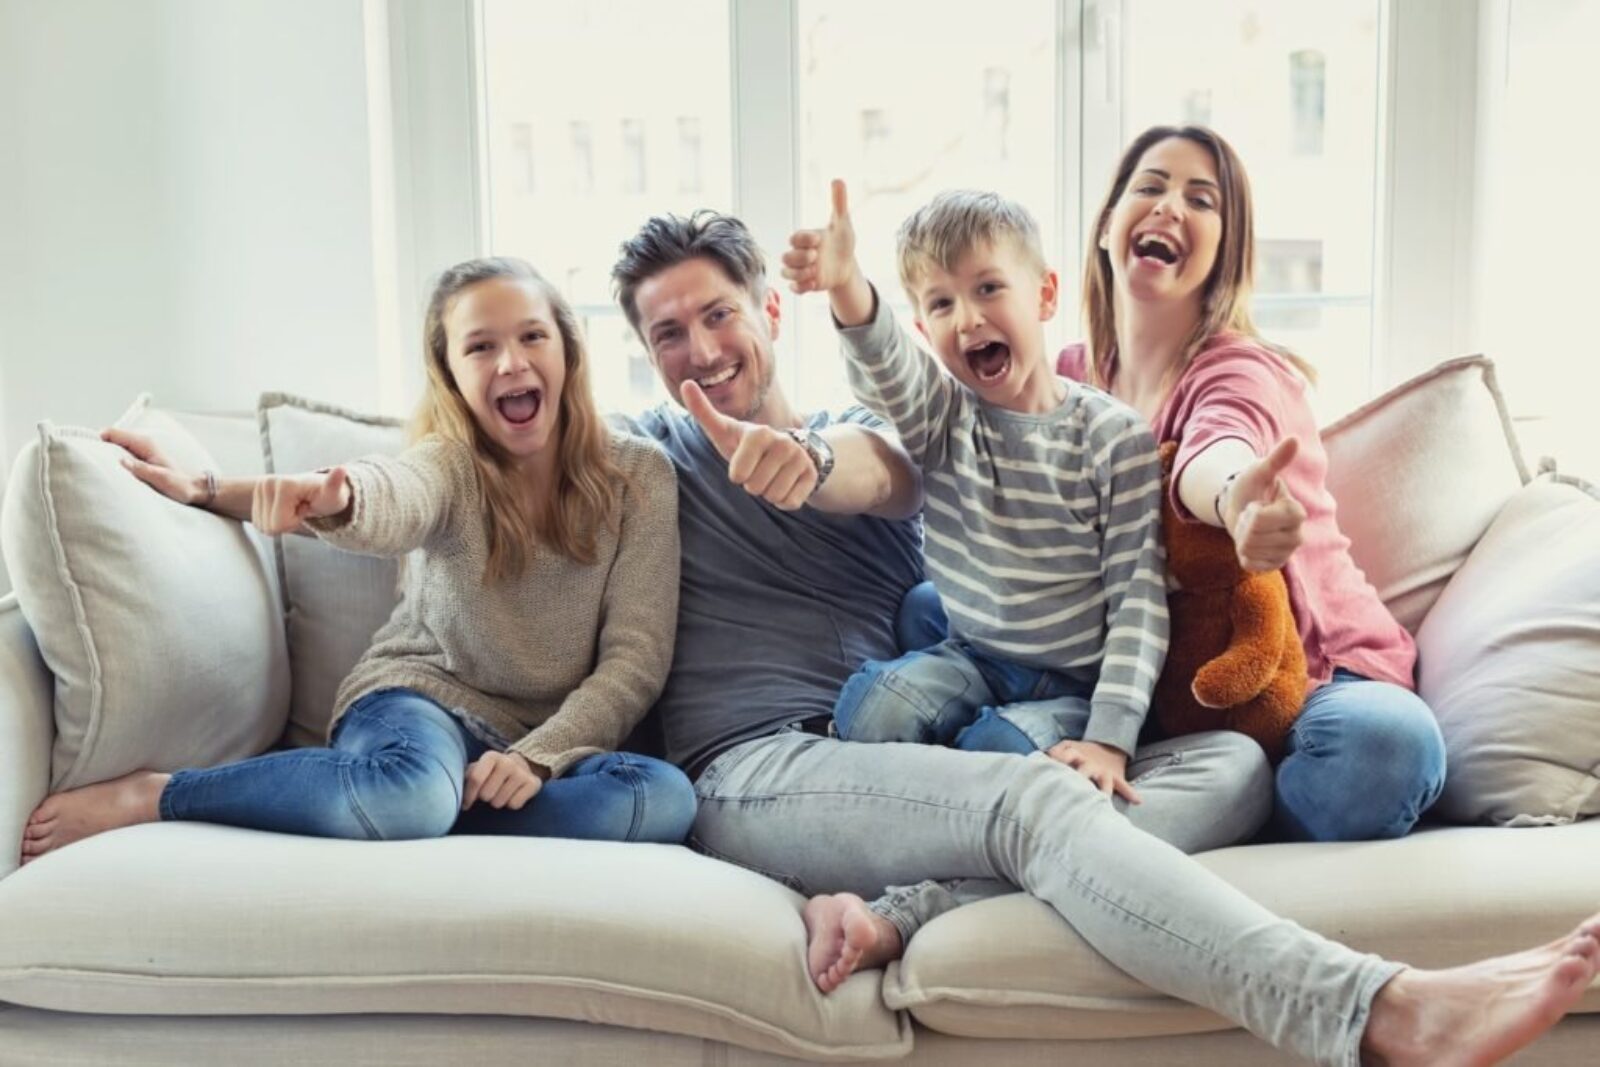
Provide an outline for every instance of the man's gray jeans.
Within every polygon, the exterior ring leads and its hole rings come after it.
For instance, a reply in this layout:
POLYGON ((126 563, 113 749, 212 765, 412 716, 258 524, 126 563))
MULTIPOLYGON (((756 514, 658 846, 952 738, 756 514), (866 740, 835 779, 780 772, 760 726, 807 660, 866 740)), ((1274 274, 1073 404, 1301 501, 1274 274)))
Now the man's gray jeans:
MULTIPOLYGON (((1116 796, 1112 804, 1136 827, 1189 854, 1241 844, 1253 838, 1271 816, 1274 799, 1273 771, 1258 743, 1234 731, 1211 731, 1161 741, 1138 748, 1128 766, 1127 776, 1142 798, 1138 805, 1116 796)), ((960 905, 1018 891, 1008 882, 987 879, 927 880, 914 885, 889 887, 869 906, 896 926, 905 944, 925 924, 960 905)))
POLYGON ((890 886, 979 879, 1016 885, 1052 906, 1089 944, 1115 965, 1152 988, 1214 1010, 1279 1048, 1321 1064, 1355 1067, 1371 1001, 1400 967, 1338 945, 1271 914, 1170 845, 1134 827, 1086 778, 1046 757, 975 753, 914 744, 858 744, 788 730, 731 748, 705 769, 695 785, 701 804, 690 842, 706 853, 767 874, 802 893, 849 891, 873 899, 890 886))

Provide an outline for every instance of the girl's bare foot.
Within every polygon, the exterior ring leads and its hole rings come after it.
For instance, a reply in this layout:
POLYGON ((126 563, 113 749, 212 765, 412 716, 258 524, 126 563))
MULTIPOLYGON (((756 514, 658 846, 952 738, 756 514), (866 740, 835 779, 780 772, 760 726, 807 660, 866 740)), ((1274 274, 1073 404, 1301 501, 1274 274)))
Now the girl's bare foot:
POLYGON ((20 859, 24 865, 55 849, 104 831, 157 820, 159 816, 159 798, 170 775, 156 772, 139 771, 113 780, 51 795, 36 808, 25 827, 20 859))
POLYGON ((1538 1038, 1571 1010, 1600 971, 1600 915, 1596 915, 1566 936, 1541 947, 1456 968, 1434 971, 1404 970, 1387 983, 1375 999, 1362 1043, 1363 1059, 1390 1067, 1481 1067, 1499 1062, 1538 1038))
POLYGON ((838 987, 855 971, 879 968, 902 954, 903 946, 899 931, 889 920, 871 910, 860 896, 846 893, 814 896, 805 904, 802 915, 808 935, 807 963, 809 972, 819 989, 826 994, 838 987))

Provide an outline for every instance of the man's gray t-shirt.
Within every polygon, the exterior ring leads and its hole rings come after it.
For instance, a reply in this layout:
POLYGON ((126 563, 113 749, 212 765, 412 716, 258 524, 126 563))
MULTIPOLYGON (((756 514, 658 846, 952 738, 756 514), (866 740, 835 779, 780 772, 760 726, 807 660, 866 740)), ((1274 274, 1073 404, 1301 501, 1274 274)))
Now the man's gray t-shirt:
MULTIPOLYGON (((659 442, 677 468, 682 561, 676 646, 669 678, 651 716, 660 730, 666 758, 696 775, 718 754, 737 743, 768 735, 789 723, 830 714, 844 681, 867 660, 896 658, 895 617, 905 592, 922 579, 920 521, 828 514, 809 507, 786 513, 729 482, 726 464, 695 421, 679 408, 664 404, 638 417, 620 420, 625 429, 659 442)), ((824 411, 808 423, 816 430, 838 421, 878 428, 884 424, 862 407, 851 407, 835 418, 824 411)))

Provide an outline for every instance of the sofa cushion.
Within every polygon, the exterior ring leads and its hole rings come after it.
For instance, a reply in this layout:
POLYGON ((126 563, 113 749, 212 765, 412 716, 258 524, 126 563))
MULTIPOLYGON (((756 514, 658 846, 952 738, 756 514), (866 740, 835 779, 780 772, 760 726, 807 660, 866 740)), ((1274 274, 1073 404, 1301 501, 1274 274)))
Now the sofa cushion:
POLYGON ((1329 426, 1321 435, 1329 458, 1327 486, 1339 505, 1338 522, 1351 541, 1351 555, 1399 622, 1414 634, 1436 598, 1503 505, 1529 479, 1490 360, 1477 356, 1448 361, 1382 395, 1329 426))
MULTIPOLYGON (((1424 967, 1454 964, 1547 941, 1571 929, 1595 910, 1595 887, 1600 884, 1600 820, 1554 828, 1514 832, 1496 828, 1435 828, 1395 841, 1336 844, 1292 844, 1228 849, 1199 855, 1198 861, 1274 912, 1355 948, 1424 967)), ((1232 1025, 1198 1007, 1155 993, 1106 962, 1045 904, 1029 896, 1009 895, 958 908, 925 925, 885 977, 885 1002, 938 1031, 976 1037, 1093 1039, 1198 1032, 1232 1025)), ((1579 1010, 1600 1011, 1599 987, 1579 1010)))
POLYGON ((354 842, 304 838, 198 824, 159 823, 108 833, 58 850, 0 882, 0 1001, 59 1011, 177 1016, 364 1013, 546 1016, 689 1034, 786 1055, 822 1059, 887 1058, 910 1051, 909 1023, 882 1005, 878 973, 857 975, 829 997, 818 993, 805 972, 801 898, 772 880, 673 846, 462 836, 411 842, 354 842))
MULTIPOLYGON (((370 644, 373 633, 388 619, 398 599, 398 561, 349 553, 315 538, 287 535, 277 539, 278 575, 284 598, 293 696, 285 742, 298 746, 324 744, 338 686, 370 644)), ((340 408, 270 392, 261 396, 258 412, 265 472, 281 474, 300 473, 340 464, 366 455, 398 453, 404 445, 403 426, 398 420, 357 414, 340 408)))
POLYGON ((1600 813, 1600 499, 1592 485, 1548 474, 1525 487, 1508 503, 1437 601, 1419 633, 1419 688, 1438 718, 1447 746, 1449 775, 1435 812, 1451 820, 1516 826, 1561 823, 1600 813))
MULTIPOLYGON (((7 489, 0 536, 24 614, 54 677, 55 740, 52 757, 52 787, 61 790, 144 769, 175 769, 248 757, 271 745, 282 732, 289 698, 285 645, 268 574, 239 523, 172 502, 139 482, 120 465, 122 450, 101 441, 94 431, 40 424, 37 437, 21 451, 7 489)), ((117 424, 153 437, 177 465, 194 471, 215 466, 194 438, 141 397, 117 424)))

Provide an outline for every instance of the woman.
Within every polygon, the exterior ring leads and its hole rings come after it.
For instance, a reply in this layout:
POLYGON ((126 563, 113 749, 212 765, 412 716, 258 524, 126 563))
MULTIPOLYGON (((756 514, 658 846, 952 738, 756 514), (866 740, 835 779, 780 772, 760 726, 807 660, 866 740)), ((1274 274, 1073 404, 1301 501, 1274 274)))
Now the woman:
POLYGON ((1261 339, 1248 314, 1255 252, 1249 181, 1235 152, 1217 133, 1201 127, 1155 127, 1138 136, 1124 154, 1095 224, 1096 240, 1086 264, 1083 298, 1088 340, 1061 353, 1059 373, 1108 390, 1150 421, 1158 442, 1178 442, 1173 481, 1174 504, 1185 517, 1227 529, 1247 570, 1283 569, 1313 684, 1276 774, 1275 831, 1289 840, 1360 840, 1403 836, 1440 794, 1446 769, 1443 741, 1431 711, 1414 691, 1415 646, 1353 561, 1325 481, 1327 465, 1306 393, 1314 377, 1307 363, 1261 339))

